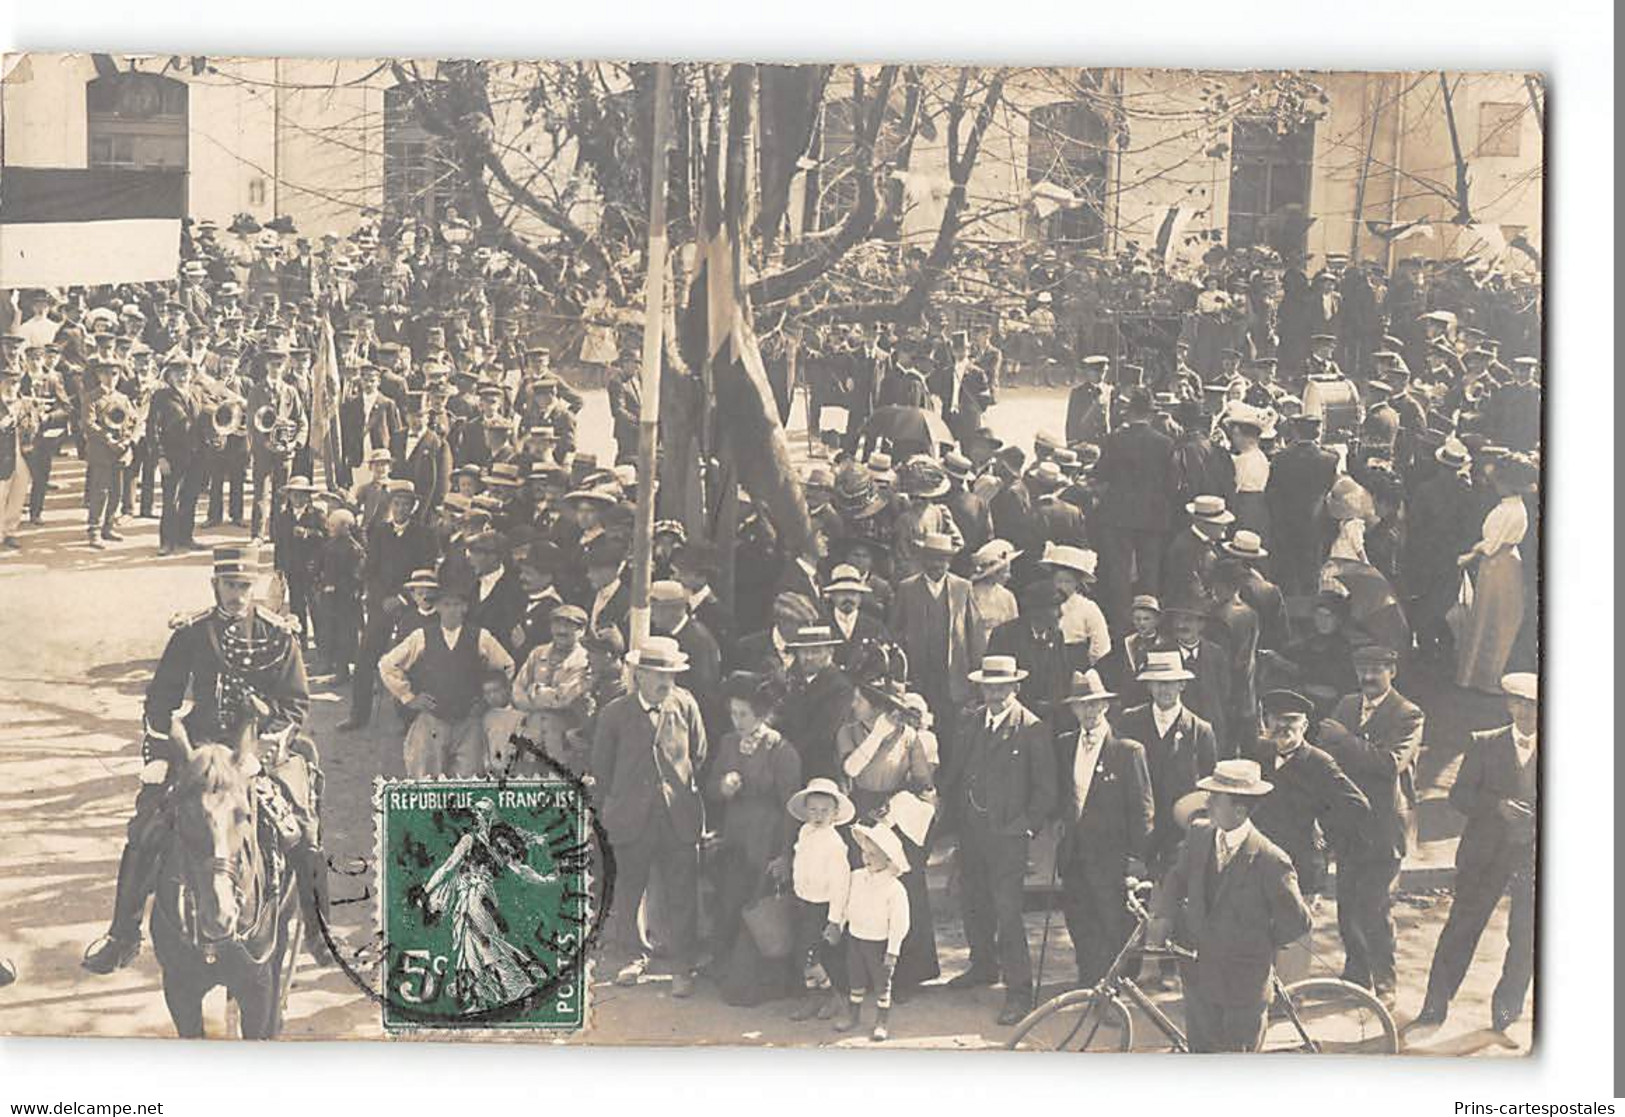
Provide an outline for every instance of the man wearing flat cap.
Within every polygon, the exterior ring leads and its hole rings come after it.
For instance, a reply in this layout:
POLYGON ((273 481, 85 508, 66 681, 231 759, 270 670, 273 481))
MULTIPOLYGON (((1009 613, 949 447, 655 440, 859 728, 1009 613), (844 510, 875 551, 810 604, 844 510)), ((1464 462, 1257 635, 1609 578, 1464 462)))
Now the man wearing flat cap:
POLYGON ((1337 897, 1339 930, 1345 946, 1344 979, 1372 989, 1392 1008, 1395 986, 1395 931, 1391 913, 1391 896, 1407 847, 1411 812, 1416 801, 1415 766, 1422 744, 1425 713, 1393 688, 1399 658, 1393 649, 1372 644, 1355 650, 1353 660, 1361 691, 1344 697, 1319 729, 1319 743, 1363 792, 1372 807, 1361 848, 1339 859, 1337 897))
POLYGON ((1314 702, 1295 691, 1273 690, 1262 695, 1263 731, 1257 745, 1259 765, 1274 786, 1252 815, 1255 826, 1290 856, 1304 896, 1313 899, 1325 889, 1329 844, 1344 856, 1360 855, 1369 829, 1370 802, 1331 756, 1305 739, 1314 702))
POLYGON ((1493 731, 1474 733, 1449 796, 1450 805, 1467 818, 1457 850, 1455 886, 1450 912, 1434 953, 1423 1008, 1407 1030, 1437 1027, 1445 1021, 1451 1002, 1464 979, 1485 928, 1503 894, 1512 897, 1507 926, 1508 944, 1500 978, 1491 996, 1491 1028, 1502 1033, 1522 1016, 1534 969, 1535 900, 1539 725, 1538 678, 1533 672, 1504 675, 1501 684, 1511 723, 1493 731))
POLYGON ((1312 924, 1309 909, 1300 893, 1291 859, 1253 824, 1252 816, 1259 802, 1274 791, 1255 761, 1237 758, 1219 761, 1212 774, 1198 781, 1198 793, 1181 801, 1181 808, 1205 806, 1211 823, 1192 824, 1173 866, 1157 886, 1152 898, 1147 944, 1160 947, 1172 937, 1197 953, 1195 961, 1184 964, 1184 1003, 1190 1049, 1195 1053, 1255 1051, 1263 1036, 1277 951, 1308 933, 1312 924))

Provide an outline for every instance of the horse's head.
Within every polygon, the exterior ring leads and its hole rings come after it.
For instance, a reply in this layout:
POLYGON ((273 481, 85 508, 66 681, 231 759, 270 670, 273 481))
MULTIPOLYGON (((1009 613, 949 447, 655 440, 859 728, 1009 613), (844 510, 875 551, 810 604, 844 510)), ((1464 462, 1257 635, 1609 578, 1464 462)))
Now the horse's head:
POLYGON ((236 933, 247 902, 257 845, 250 777, 258 764, 245 733, 234 748, 216 744, 191 745, 182 740, 186 755, 177 782, 177 827, 182 875, 196 899, 196 930, 200 941, 226 940, 236 933))

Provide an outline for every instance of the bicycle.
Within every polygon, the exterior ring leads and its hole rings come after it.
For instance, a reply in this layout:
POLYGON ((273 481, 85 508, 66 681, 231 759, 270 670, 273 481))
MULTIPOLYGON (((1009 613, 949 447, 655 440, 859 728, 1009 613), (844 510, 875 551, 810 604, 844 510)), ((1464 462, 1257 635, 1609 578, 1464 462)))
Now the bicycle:
MULTIPOLYGON (((1184 1031, 1126 972, 1145 957, 1194 960, 1195 954, 1176 945, 1151 947, 1144 944, 1150 916, 1145 903, 1153 884, 1129 878, 1126 903, 1138 924, 1102 979, 1090 988, 1072 990, 1051 998, 1021 1019, 1007 1045, 1008 1049, 1035 1050, 1127 1052, 1135 1045, 1135 1024, 1130 1005, 1166 1038, 1167 1045, 1140 1049, 1187 1053, 1191 1050, 1184 1031)), ((1286 985, 1273 975, 1273 994, 1261 1052, 1397 1054, 1399 1047, 1398 1030, 1389 1011, 1369 990, 1337 978, 1309 978, 1286 985)))

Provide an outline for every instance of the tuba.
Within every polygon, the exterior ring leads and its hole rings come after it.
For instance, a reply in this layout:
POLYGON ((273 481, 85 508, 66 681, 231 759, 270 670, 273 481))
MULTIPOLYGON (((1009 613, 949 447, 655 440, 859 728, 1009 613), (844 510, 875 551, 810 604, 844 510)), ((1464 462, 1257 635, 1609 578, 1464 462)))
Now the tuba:
POLYGON ((252 422, 254 432, 265 437, 270 437, 275 431, 279 422, 279 413, 277 407, 272 404, 265 404, 255 410, 252 422))
POLYGON ((135 440, 138 418, 128 399, 120 393, 114 392, 105 396, 97 403, 93 415, 93 421, 109 441, 121 446, 127 446, 135 440))

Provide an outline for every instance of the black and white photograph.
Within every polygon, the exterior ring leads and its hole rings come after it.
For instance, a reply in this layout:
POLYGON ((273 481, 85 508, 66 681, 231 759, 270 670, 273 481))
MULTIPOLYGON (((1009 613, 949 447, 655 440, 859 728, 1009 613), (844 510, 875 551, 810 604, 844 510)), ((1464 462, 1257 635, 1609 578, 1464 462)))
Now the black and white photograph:
MULTIPOLYGON (((1551 566, 1553 400, 1599 391, 1612 357, 1551 348, 1549 229, 1573 240, 1604 217, 1554 207, 1548 148, 1563 90, 1546 54, 1437 52, 1442 63, 1288 64, 1291 55, 1073 53, 1079 64, 918 60, 919 44, 877 39, 838 62, 690 50, 583 56, 261 48, 108 48, 91 33, 4 55, 0 107, 0 1035, 149 1040, 183 1039, 830 1049, 834 1077, 852 1049, 1049 1052, 978 1060, 980 1069, 1151 1064, 1145 1054, 1332 1056, 1377 1084, 1388 1066, 1460 1060, 1463 1099, 1478 1067, 1541 1062, 1554 966, 1548 924, 1586 917, 1604 974, 1607 918, 1551 899, 1549 779, 1611 760, 1606 725, 1548 759, 1545 687, 1562 668, 1547 602, 1585 594, 1551 566)), ((1255 1090, 1283 1063, 1246 1061, 1255 1090)))

